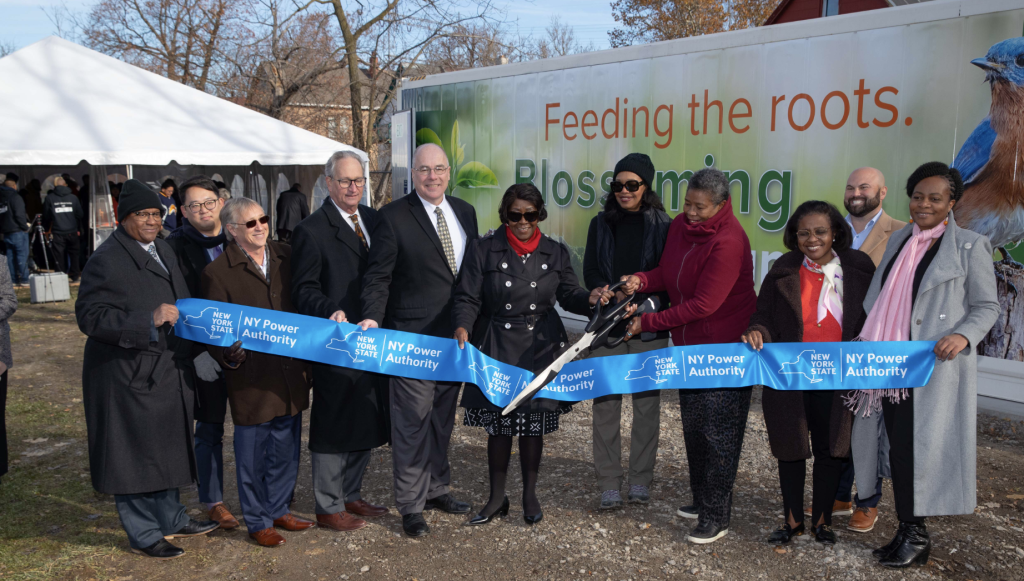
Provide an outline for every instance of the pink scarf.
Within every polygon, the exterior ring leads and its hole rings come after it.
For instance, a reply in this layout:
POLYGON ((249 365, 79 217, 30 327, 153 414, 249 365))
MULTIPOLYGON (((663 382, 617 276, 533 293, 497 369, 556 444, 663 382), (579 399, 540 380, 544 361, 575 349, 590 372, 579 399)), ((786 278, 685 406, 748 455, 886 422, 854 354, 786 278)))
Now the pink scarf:
MULTIPOLYGON (((942 235, 946 228, 944 222, 924 232, 914 223, 912 234, 892 264, 888 277, 868 315, 858 339, 866 341, 903 341, 910 340, 913 292, 913 282, 916 271, 931 243, 942 235)), ((906 389, 890 389, 886 390, 859 390, 845 397, 847 406, 856 413, 863 412, 864 417, 869 417, 872 411, 881 411, 881 401, 887 396, 894 404, 908 397, 906 389)))

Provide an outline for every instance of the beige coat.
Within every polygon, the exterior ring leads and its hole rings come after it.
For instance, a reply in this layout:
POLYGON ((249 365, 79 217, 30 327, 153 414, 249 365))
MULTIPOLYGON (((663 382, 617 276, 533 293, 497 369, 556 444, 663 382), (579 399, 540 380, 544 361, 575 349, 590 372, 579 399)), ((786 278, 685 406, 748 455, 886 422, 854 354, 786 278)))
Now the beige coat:
POLYGON ((886 250, 886 245, 891 235, 895 232, 903 228, 907 223, 894 219, 882 209, 881 214, 867 238, 861 246, 859 250, 869 255, 877 268, 886 250))

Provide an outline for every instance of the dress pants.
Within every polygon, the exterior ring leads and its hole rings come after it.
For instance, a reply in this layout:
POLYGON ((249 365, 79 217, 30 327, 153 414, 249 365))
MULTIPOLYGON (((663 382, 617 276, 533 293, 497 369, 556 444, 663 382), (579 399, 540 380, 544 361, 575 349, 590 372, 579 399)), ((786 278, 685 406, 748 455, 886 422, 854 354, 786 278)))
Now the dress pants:
MULTIPOLYGON (((870 429, 876 436, 877 445, 872 447, 872 453, 863 453, 859 455, 851 453, 851 458, 843 460, 843 471, 836 500, 843 502, 853 502, 857 507, 866 508, 873 508, 877 507, 882 497, 883 477, 891 477, 889 466, 889 444, 882 413, 874 413, 867 417, 855 417, 853 426, 852 445, 858 442, 857 435, 859 428, 870 429), (852 495, 852 488, 856 479, 856 466, 860 466, 858 460, 863 463, 869 455, 874 467, 868 467, 868 471, 877 475, 875 481, 874 490, 860 490, 859 484, 857 495, 852 495), (861 495, 870 494, 866 498, 861 495)), ((860 470, 864 472, 863 465, 860 470)))
POLYGON ((731 513, 732 493, 738 466, 753 388, 747 388, 725 389, 679 390, 680 406, 693 500, 698 511, 700 522, 712 522, 724 528, 728 527, 731 513))
MULTIPOLYGON (((624 477, 621 461, 621 412, 623 395, 615 394, 593 399, 593 453, 595 470, 598 486, 601 491, 621 489, 624 477)), ((628 484, 648 487, 652 485, 658 447, 660 427, 660 390, 653 390, 632 395, 633 415, 629 461, 628 484)), ((647 352, 668 347, 668 339, 656 339, 645 342, 634 340, 622 343, 614 348, 602 348, 592 352, 589 357, 603 357, 647 352)))
POLYGON ((62 272, 67 273, 70 279, 74 280, 79 278, 80 274, 79 262, 80 254, 80 241, 78 233, 72 233, 56 234, 52 234, 51 246, 56 262, 56 269, 62 272))
MULTIPOLYGON (((823 524, 831 525, 832 509, 842 472, 842 458, 831 457, 830 440, 830 421, 834 395, 834 390, 803 391, 805 417, 810 435, 812 455, 814 459, 812 481, 812 527, 817 525, 820 517, 824 517, 823 524)), ((803 503, 806 472, 806 459, 792 461, 778 461, 780 482, 786 520, 791 516, 799 525, 803 520, 803 503)))
POLYGON ((208 505, 223 502, 223 445, 224 427, 223 423, 212 423, 196 421, 195 428, 195 454, 197 463, 199 500, 208 505))
POLYGON ((322 453, 312 452, 312 471, 316 514, 334 514, 345 510, 344 504, 361 500, 361 487, 365 471, 371 457, 371 450, 335 453, 322 453))
POLYGON ((426 501, 448 493, 451 478, 448 457, 448 447, 453 429, 459 391, 461 387, 460 383, 439 382, 392 377, 390 381, 390 399, 393 470, 396 505, 402 516, 422 512, 426 501))
POLYGON ((908 389, 908 398, 898 403, 892 403, 886 398, 882 401, 885 426, 889 436, 890 446, 889 456, 895 505, 898 519, 903 522, 923 523, 925 518, 914 515, 914 422, 913 389, 908 389))
POLYGON ((123 527, 127 534, 130 546, 136 549, 148 548, 165 537, 183 528, 189 521, 185 506, 180 502, 179 490, 175 488, 149 493, 114 495, 115 504, 123 527))
POLYGON ((242 513, 250 533, 273 527, 273 521, 289 512, 298 472, 298 454, 301 444, 302 413, 291 416, 279 416, 265 423, 249 426, 235 426, 234 445, 236 464, 237 485, 242 513))

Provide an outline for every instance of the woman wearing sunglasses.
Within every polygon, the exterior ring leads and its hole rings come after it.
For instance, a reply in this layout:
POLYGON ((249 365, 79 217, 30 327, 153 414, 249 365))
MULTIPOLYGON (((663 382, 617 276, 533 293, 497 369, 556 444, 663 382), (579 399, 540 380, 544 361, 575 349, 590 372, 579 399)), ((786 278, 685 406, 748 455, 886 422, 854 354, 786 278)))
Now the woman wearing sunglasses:
MULTIPOLYGON (((296 531, 312 527, 314 523, 291 515, 289 504, 297 478, 302 412, 308 408, 311 370, 308 362, 287 357, 245 351, 243 343, 228 348, 209 346, 209 352, 223 368, 234 426, 234 448, 240 505, 250 536, 261 546, 278 546, 286 541, 274 528, 296 531)), ((223 205, 221 219, 228 243, 223 253, 202 270, 202 288, 205 299, 280 311, 295 312, 291 297, 291 249, 289 245, 269 240, 269 220, 259 204, 248 198, 232 198, 223 205)))
MULTIPOLYGON (((745 329, 756 305, 750 244, 745 232, 733 213, 729 195, 729 181, 725 174, 713 168, 704 168, 690 178, 682 212, 672 223, 664 252, 657 268, 621 278, 627 282, 626 293, 668 291, 671 307, 659 313, 647 314, 631 320, 626 336, 628 341, 644 332, 671 331, 674 346, 736 342, 745 329)), ((694 503, 676 511, 679 516, 699 520, 686 539, 697 544, 712 543, 727 533, 730 520, 732 493, 751 395, 749 388, 679 390, 681 413, 694 503)))
MULTIPOLYGON (((501 201, 499 214, 502 224, 493 234, 472 242, 467 249, 453 307, 454 336, 462 348, 468 341, 496 360, 536 372, 543 369, 568 348, 568 337, 555 307, 556 301, 566 311, 589 316, 591 307, 599 300, 607 301, 612 295, 602 288, 589 292, 580 287, 566 246, 541 234, 538 224, 547 217, 542 194, 531 184, 517 184, 508 188, 501 201)), ((490 499, 468 525, 488 524, 496 515, 506 516, 510 508, 505 488, 514 437, 518 436, 523 484, 522 504, 526 523, 532 525, 543 517, 536 491, 544 435, 558 429, 560 415, 571 411, 571 405, 543 398, 533 398, 507 416, 501 416, 501 408, 491 404, 479 387, 466 383, 460 405, 465 408, 464 425, 484 428, 488 435, 487 455, 490 480, 490 499)))
MULTIPOLYGON (((850 248, 852 233, 844 218, 833 205, 822 201, 809 201, 800 205, 788 220, 783 233, 783 242, 789 252, 777 259, 763 281, 755 313, 742 340, 758 351, 766 343, 833 342, 855 340, 865 321, 864 299, 876 267, 867 254, 850 248)), ((762 404, 771 452, 777 459, 785 522, 767 538, 769 543, 781 545, 804 533, 804 493, 807 459, 813 457, 811 527, 818 542, 834 545, 837 538, 831 526, 832 508, 842 473, 842 460, 850 456, 850 442, 853 414, 845 408, 843 397, 847 392, 838 390, 788 391, 763 389, 762 404)))
MULTIPOLYGON (((604 198, 604 209, 590 223, 584 259, 584 282, 589 289, 611 285, 625 275, 654 269, 661 258, 671 222, 658 195, 650 188, 656 174, 651 158, 641 153, 630 153, 616 164, 609 194, 604 198)), ((620 492, 625 477, 621 460, 621 421, 622 395, 609 395, 593 399, 593 452, 596 477, 601 494, 599 508, 605 510, 619 508, 624 504, 620 492)), ((660 389, 631 395, 633 414, 629 457, 628 502, 647 503, 653 478, 660 431, 660 389)), ((614 348, 603 347, 590 353, 591 358, 644 352, 668 347, 669 331, 643 333, 639 340, 624 342, 614 348)), ((668 296, 663 292, 658 294, 663 309, 668 306, 668 296)))

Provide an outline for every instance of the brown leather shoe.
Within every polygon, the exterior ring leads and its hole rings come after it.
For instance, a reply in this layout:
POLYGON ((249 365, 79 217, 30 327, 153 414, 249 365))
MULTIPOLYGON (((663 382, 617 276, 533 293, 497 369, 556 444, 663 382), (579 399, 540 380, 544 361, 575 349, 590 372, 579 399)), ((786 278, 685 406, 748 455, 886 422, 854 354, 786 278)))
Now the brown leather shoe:
POLYGON ((216 504, 208 513, 210 519, 219 523, 220 524, 219 528, 227 530, 233 529, 239 527, 239 522, 229 511, 224 504, 216 504))
POLYGON ((866 533, 872 530, 878 518, 878 512, 877 508, 871 508, 857 507, 848 522, 847 529, 859 533, 866 533))
POLYGON ((345 509, 349 512, 360 516, 369 517, 379 517, 388 514, 389 510, 385 507, 371 504, 361 499, 350 503, 345 503, 345 509))
POLYGON ((278 533, 274 528, 267 528, 248 535, 256 541, 258 545, 265 547, 272 547, 282 545, 286 543, 285 538, 278 533))
POLYGON ((337 531, 346 532, 361 529, 367 525, 366 521, 358 518, 346 512, 343 511, 335 514, 316 514, 317 524, 321 527, 332 529, 337 531))
MULTIPOLYGON (((832 512, 832 516, 845 516, 853 514, 853 502, 848 502, 834 501, 832 512)), ((805 516, 812 517, 812 507, 805 507, 804 512, 805 516)))
POLYGON ((289 531, 299 531, 307 529, 316 525, 313 521, 296 517, 293 513, 288 513, 272 521, 274 526, 282 528, 289 531))

